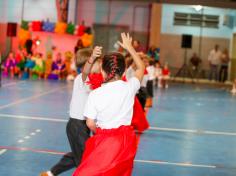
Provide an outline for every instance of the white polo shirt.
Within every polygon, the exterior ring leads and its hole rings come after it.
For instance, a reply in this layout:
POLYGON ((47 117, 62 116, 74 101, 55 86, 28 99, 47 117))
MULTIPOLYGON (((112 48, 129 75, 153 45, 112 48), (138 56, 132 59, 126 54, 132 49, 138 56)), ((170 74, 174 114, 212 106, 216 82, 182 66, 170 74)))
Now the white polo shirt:
POLYGON ((70 105, 70 109, 69 114, 71 118, 82 120, 86 120, 85 119, 83 115, 84 110, 86 102, 87 102, 88 97, 90 90, 89 86, 84 82, 83 83, 82 77, 82 73, 78 75, 77 76, 74 81, 72 96, 70 105))
POLYGON ((84 112, 84 116, 90 119, 93 119, 97 121, 97 126, 103 129, 119 128, 122 125, 131 125, 131 123, 133 112, 134 98, 136 93, 140 87, 140 82, 135 76, 126 82, 120 80, 108 83, 103 84, 100 88, 98 88, 90 93, 84 112))
POLYGON ((131 65, 130 68, 129 66, 125 73, 126 79, 128 80, 133 77, 135 76, 135 71, 131 65))
POLYGON ((153 66, 149 66, 145 69, 147 69, 148 75, 148 80, 155 80, 156 76, 155 67, 153 66))
POLYGON ((220 50, 216 51, 215 50, 214 48, 212 51, 211 49, 209 56, 208 57, 208 61, 210 61, 212 65, 219 65, 220 63, 221 54, 222 54, 220 50))
POLYGON ((141 82, 141 87, 146 87, 148 79, 148 74, 144 74, 143 78, 141 82))

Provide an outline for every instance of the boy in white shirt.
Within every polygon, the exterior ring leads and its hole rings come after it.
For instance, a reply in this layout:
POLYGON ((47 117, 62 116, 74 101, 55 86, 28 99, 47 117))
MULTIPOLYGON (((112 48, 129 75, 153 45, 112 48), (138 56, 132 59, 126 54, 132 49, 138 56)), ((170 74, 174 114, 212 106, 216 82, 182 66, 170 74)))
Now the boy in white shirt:
POLYGON ((70 118, 67 124, 66 129, 67 136, 69 141, 72 152, 65 154, 62 158, 56 165, 52 167, 50 171, 44 172, 39 175, 42 176, 55 176, 60 174, 72 168, 76 167, 80 164, 85 145, 86 140, 90 137, 90 131, 86 124, 85 118, 83 115, 84 109, 90 90, 89 86, 85 83, 91 70, 94 72, 100 72, 100 68, 96 67, 101 64, 94 60, 101 56, 101 51, 102 47, 96 46, 93 51, 89 49, 81 49, 78 53, 79 58, 78 64, 82 69, 82 73, 75 78, 72 95, 70 107, 70 118), (93 69, 96 68, 97 70, 93 69))
POLYGON ((157 86, 158 84, 158 88, 161 88, 162 86, 162 82, 161 84, 162 80, 162 70, 161 66, 159 62, 155 63, 155 75, 157 80, 156 81, 157 86))
POLYGON ((148 96, 146 104, 147 107, 152 107, 153 90, 153 83, 156 77, 156 72, 154 64, 155 64, 153 60, 149 61, 149 66, 147 66, 147 69, 146 67, 148 74, 147 89, 147 94, 148 96))

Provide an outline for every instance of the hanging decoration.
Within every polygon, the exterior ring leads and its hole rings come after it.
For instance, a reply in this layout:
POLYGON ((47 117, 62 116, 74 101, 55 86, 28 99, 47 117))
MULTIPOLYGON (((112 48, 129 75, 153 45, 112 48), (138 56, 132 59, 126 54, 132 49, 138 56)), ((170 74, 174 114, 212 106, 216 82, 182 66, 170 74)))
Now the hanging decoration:
POLYGON ((34 21, 30 24, 31 26, 32 31, 41 31, 42 29, 42 22, 40 21, 34 21))
POLYGON ((67 28, 67 24, 63 22, 60 22, 56 23, 55 29, 55 33, 62 34, 64 34, 65 33, 67 28))
POLYGON ((43 31, 48 32, 54 32, 55 27, 55 23, 54 23, 47 21, 48 22, 43 22, 42 29, 43 31))
POLYGON ((67 26, 66 32, 69 34, 72 34, 73 36, 75 29, 75 25, 71 23, 70 22, 67 26))
POLYGON ((28 28, 28 22, 23 20, 21 22, 21 28, 25 30, 28 30, 29 26, 28 28))
POLYGON ((93 35, 85 33, 81 38, 82 42, 84 47, 88 47, 92 45, 93 39, 93 35))
POLYGON ((29 39, 30 39, 30 31, 39 31, 50 32, 60 34, 66 34, 75 35, 80 37, 84 47, 87 47, 91 46, 93 42, 93 38, 92 31, 90 27, 86 27, 83 25, 77 25, 70 23, 67 24, 67 23, 62 22, 54 23, 47 20, 48 21, 34 21, 30 22, 22 20, 21 24, 21 28, 18 34, 19 40, 21 45, 24 45, 26 40, 29 39))
POLYGON ((20 44, 22 46, 24 46, 26 41, 27 40, 31 38, 30 32, 27 30, 21 28, 19 31, 18 35, 20 44))

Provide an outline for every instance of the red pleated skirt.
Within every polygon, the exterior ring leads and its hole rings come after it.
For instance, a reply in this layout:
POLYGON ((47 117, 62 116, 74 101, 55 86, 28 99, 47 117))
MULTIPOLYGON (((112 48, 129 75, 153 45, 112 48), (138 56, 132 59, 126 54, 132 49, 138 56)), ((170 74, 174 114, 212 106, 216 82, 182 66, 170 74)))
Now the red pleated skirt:
POLYGON ((137 97, 135 97, 134 105, 133 110, 133 115, 131 124, 134 128, 136 130, 139 132, 142 132, 148 129, 149 128, 149 124, 146 117, 145 113, 137 97))
POLYGON ((81 164, 78 167, 73 174, 73 176, 131 176, 132 172, 134 159, 136 154, 137 148, 136 136, 132 126, 122 126, 116 129, 102 129, 98 128, 95 135, 87 140, 86 145, 81 164))

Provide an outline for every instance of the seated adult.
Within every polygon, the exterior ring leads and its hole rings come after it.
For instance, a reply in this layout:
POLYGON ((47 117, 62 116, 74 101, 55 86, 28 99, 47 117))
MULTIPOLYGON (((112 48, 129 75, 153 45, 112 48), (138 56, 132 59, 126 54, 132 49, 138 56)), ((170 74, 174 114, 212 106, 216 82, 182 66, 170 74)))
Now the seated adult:
POLYGON ((196 76, 200 70, 200 66, 202 62, 202 60, 198 57, 196 53, 193 53, 192 57, 190 59, 190 68, 192 72, 192 74, 196 76))

